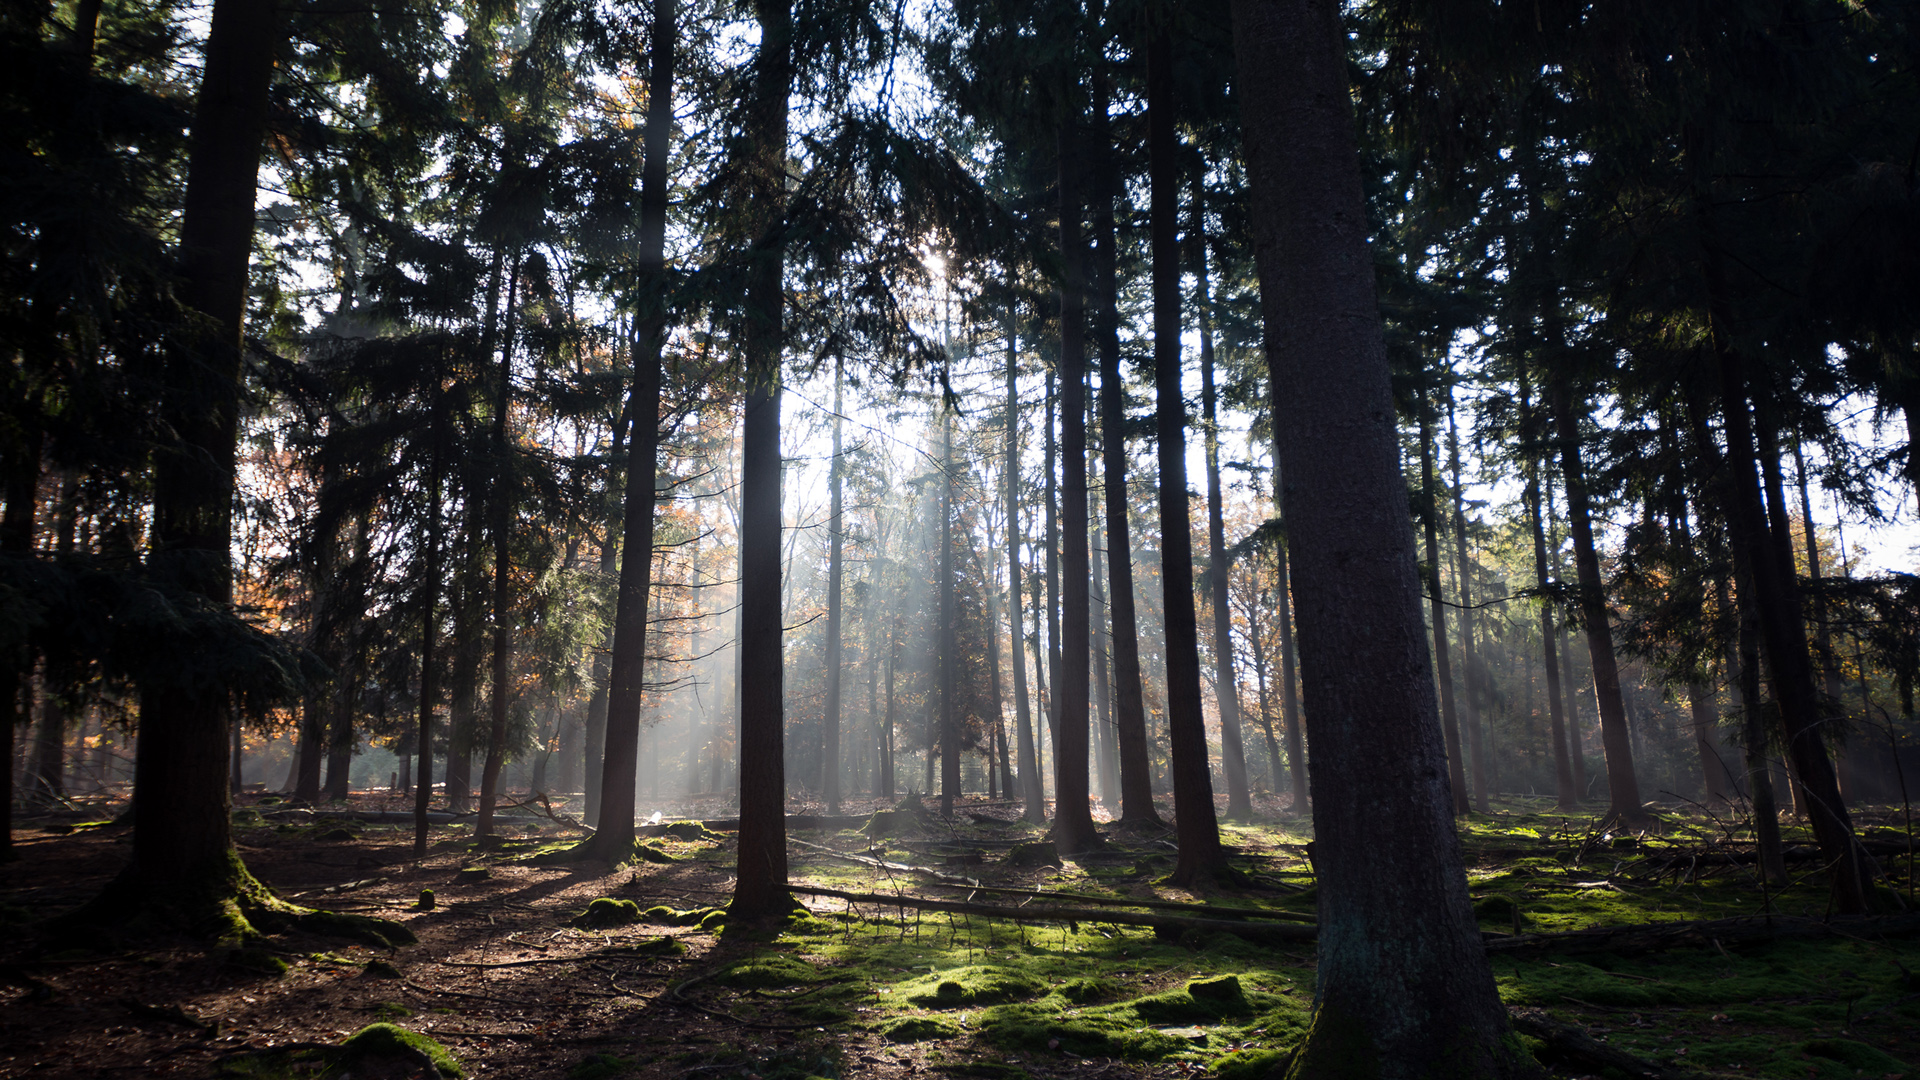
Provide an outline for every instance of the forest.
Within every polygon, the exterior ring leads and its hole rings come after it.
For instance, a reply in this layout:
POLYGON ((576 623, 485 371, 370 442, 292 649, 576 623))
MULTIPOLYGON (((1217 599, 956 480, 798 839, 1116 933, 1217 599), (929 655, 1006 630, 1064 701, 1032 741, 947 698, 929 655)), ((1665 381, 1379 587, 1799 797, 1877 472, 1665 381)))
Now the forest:
POLYGON ((1911 1, 1093 0, 28 0, 0 13, 0 130, 7 223, 0 302, 0 740, 0 1076, 1040 1077, 1920 1077, 1920 937, 1912 801, 1920 792, 1920 575, 1920 6, 1911 1))

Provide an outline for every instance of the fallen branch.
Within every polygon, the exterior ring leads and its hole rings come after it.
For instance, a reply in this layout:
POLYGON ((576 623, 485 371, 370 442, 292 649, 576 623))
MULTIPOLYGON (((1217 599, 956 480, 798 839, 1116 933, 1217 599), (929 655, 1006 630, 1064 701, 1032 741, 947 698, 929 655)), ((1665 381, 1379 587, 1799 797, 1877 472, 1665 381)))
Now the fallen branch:
POLYGON ((972 886, 953 886, 970 888, 975 892, 1025 896, 1041 899, 1077 901, 1105 906, 1138 907, 1156 910, 1202 912, 1220 916, 1270 919, 1309 923, 1317 922, 1316 916, 1290 912, 1155 900, 1145 900, 1061 892, 1050 892, 1002 887, 972 886))
POLYGON ((1158 930, 1225 932, 1253 940, 1293 943, 1313 940, 1317 934, 1317 925, 1279 925, 1072 907, 1008 907, 924 898, 900 894, 855 893, 826 888, 790 885, 789 890, 796 893, 836 898, 852 902, 1005 919, 1018 922, 1046 922, 1075 924, 1082 922, 1145 926, 1158 930))
POLYGON ((1831 935, 1862 937, 1920 934, 1920 913, 1912 912, 1882 917, 1846 917, 1823 920, 1786 916, 1758 916, 1718 920, 1631 925, 1549 934, 1500 935, 1486 940, 1488 952, 1505 955, 1568 954, 1607 952, 1622 955, 1657 951, 1678 947, 1702 947, 1781 939, 1821 937, 1831 935))

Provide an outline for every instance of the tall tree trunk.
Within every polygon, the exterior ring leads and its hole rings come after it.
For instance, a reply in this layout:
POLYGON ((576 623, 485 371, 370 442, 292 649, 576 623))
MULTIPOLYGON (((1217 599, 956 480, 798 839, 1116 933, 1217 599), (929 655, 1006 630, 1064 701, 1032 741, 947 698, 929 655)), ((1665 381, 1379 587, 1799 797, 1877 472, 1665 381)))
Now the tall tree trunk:
POLYGON ((1469 791, 1465 775, 1464 756, 1459 730, 1447 636, 1446 610, 1441 585, 1438 522, 1441 510, 1438 485, 1434 464, 1433 426, 1429 414, 1429 403, 1423 399, 1420 434, 1422 487, 1426 509, 1424 528, 1428 597, 1431 619, 1440 708, 1448 766, 1450 800, 1454 815, 1464 817, 1470 812, 1469 791))
POLYGON ((1341 7, 1335 0, 1233 0, 1232 15, 1251 201, 1250 214, 1261 292, 1273 414, 1286 474, 1286 518, 1300 575, 1295 585, 1312 761, 1319 895, 1319 961, 1313 1022, 1293 1064, 1292 1076, 1347 1075, 1357 1067, 1382 1076, 1424 1076, 1439 1071, 1490 1078, 1531 1075, 1535 1068, 1512 1038, 1472 912, 1445 780, 1444 752, 1420 604, 1420 590, 1366 226, 1341 7), (1392 776, 1392 798, 1382 798, 1381 776, 1392 776))
POLYGON ((825 735, 821 781, 821 789, 830 815, 840 814, 841 806, 842 647, 843 549, 842 434, 844 359, 835 356, 835 388, 830 475, 828 614, 827 618, 825 735))
POLYGON ((1186 460, 1185 401, 1182 390, 1181 307, 1181 264, 1178 242, 1179 147, 1176 137, 1171 30, 1162 13, 1149 38, 1147 60, 1148 128, 1155 384, 1168 724, 1171 748, 1178 854, 1171 880, 1186 887, 1224 873, 1228 867, 1219 839, 1203 713, 1186 460))
POLYGON ((1021 542, 1019 484, 1019 440, 1018 357, 1015 318, 1011 307, 1008 312, 1004 423, 1006 542, 1008 607, 1013 684, 1016 703, 1017 776, 1025 821, 1038 825, 1045 821, 1044 798, 1037 761, 1026 676, 1024 619, 1021 592, 1022 569, 1019 554, 1021 542))
MULTIPOLYGON (((597 832, 575 850, 579 856, 618 864, 630 856, 635 840, 635 787, 647 660, 645 648, 654 559, 653 538, 657 492, 662 356, 669 320, 665 251, 673 81, 678 29, 675 0, 656 0, 652 27, 639 234, 636 253, 635 332, 632 345, 633 375, 627 407, 628 429, 619 576, 609 662, 606 718, 600 775, 597 832)), ((776 576, 773 603, 779 602, 776 576)))
POLYGON ((784 764, 781 548, 780 366, 784 343, 783 289, 784 245, 778 236, 784 227, 789 101, 794 73, 791 53, 793 30, 790 0, 756 0, 754 8, 761 36, 747 120, 756 186, 765 228, 748 286, 745 334, 747 397, 743 425, 742 521, 740 539, 741 588, 740 825, 736 887, 729 909, 737 916, 756 918, 782 915, 788 910, 784 764))
POLYGON ((1059 552, 1059 451, 1056 427, 1058 409, 1054 373, 1049 370, 1046 380, 1044 460, 1045 464, 1046 588, 1046 673, 1038 685, 1045 703, 1043 712, 1046 722, 1044 737, 1050 739, 1057 753, 1060 721, 1059 679, 1061 662, 1060 629, 1061 602, 1059 552))
MULTIPOLYGON (((1761 691, 1759 629, 1749 586, 1740 591, 1744 598, 1738 602, 1737 655, 1729 665, 1742 724, 1744 756, 1760 871, 1771 884, 1782 887, 1788 881, 1771 767, 1761 691)), ((1724 604, 1726 590, 1724 580, 1720 587, 1724 604)), ((1748 576, 1737 570, 1744 584, 1748 576)))
MULTIPOLYGON (((30 772, 30 796, 49 804, 57 804, 66 797, 66 742, 68 727, 68 704, 49 678, 42 693, 40 722, 37 730, 30 772)), ((60 482, 54 508, 55 555, 62 559, 71 558, 75 552, 79 477, 77 469, 69 467, 59 470, 60 482)), ((90 41, 93 31, 91 25, 85 25, 84 33, 90 41)), ((6 850, 7 839, 0 836, 0 853, 6 850)), ((14 533, 12 540, 17 544, 21 538, 14 533)), ((25 538, 30 548, 32 540, 29 534, 25 538)))
POLYGON ((494 457, 488 503, 493 552, 491 612, 492 634, 490 709, 487 743, 483 765, 476 836, 490 835, 506 747, 508 721, 512 694, 512 635, 511 544, 512 502, 515 492, 515 464, 511 436, 512 366, 521 258, 516 251, 509 279, 504 331, 501 336, 498 378, 495 390, 492 442, 494 457))
MULTIPOLYGON (((1119 773, 1115 743, 1109 645, 1111 638, 1108 622, 1100 616, 1111 611, 1103 583, 1102 555, 1105 544, 1100 516, 1096 514, 1091 524, 1093 538, 1091 547, 1092 569, 1091 582, 1093 612, 1093 661, 1092 682, 1095 702, 1094 751, 1100 787, 1100 800, 1116 818, 1120 805, 1119 773)), ((1090 487, 1097 489, 1098 481, 1090 477, 1090 487)))
POLYGON ((1596 702, 1606 760, 1609 794, 1608 818, 1638 824, 1646 819, 1638 788, 1620 686, 1610 618, 1593 532, 1582 457, 1578 414, 1565 374, 1557 374, 1550 383, 1550 404, 1561 445, 1562 475, 1566 490, 1582 616, 1594 679, 1596 702))
POLYGON ((1453 528, 1456 546, 1457 584, 1456 589, 1460 612, 1460 643, 1465 695, 1461 719, 1466 732, 1469 753, 1473 763, 1472 792, 1474 808, 1483 814, 1488 812, 1488 759, 1485 751, 1479 705, 1482 696, 1479 666, 1475 650, 1471 562, 1468 558, 1461 463, 1452 387, 1448 386, 1447 404, 1453 528))
MULTIPOLYGON (((1801 443, 1796 438, 1791 448, 1796 469, 1796 482, 1802 513, 1803 536, 1807 555, 1808 579, 1812 587, 1812 603, 1815 622, 1815 641, 1826 707, 1837 712, 1832 722, 1844 724, 1842 699, 1844 691, 1840 669, 1834 653, 1829 615, 1822 579, 1822 562, 1811 505, 1809 486, 1801 443)), ((1842 799, 1851 798, 1853 785, 1849 757, 1841 750, 1835 749, 1835 766, 1842 799)))
POLYGON ((1284 772, 1279 746, 1273 728, 1269 672, 1269 664, 1264 643, 1264 633, 1258 621, 1257 601, 1247 607, 1249 647, 1254 666, 1259 714, 1269 761, 1269 787, 1275 794, 1279 793, 1284 772))
POLYGON ((1834 907, 1840 914, 1861 914, 1869 910, 1869 879, 1821 737, 1821 716, 1797 594, 1762 508, 1744 358, 1727 337, 1724 312, 1714 312, 1713 342, 1721 381, 1721 409, 1728 449, 1727 515, 1729 536, 1737 557, 1744 557, 1751 580, 1762 650, 1786 734, 1788 755, 1797 781, 1805 787, 1808 816, 1823 860, 1828 863, 1834 907))
MULTIPOLYGON (((1567 718, 1563 708, 1564 697, 1557 651, 1557 635, 1551 602, 1543 597, 1540 607, 1540 618, 1556 786, 1556 807, 1564 811, 1576 810, 1579 805, 1579 793, 1574 779, 1566 738, 1567 718)), ((1544 590, 1550 581, 1541 499, 1541 462, 1536 458, 1529 462, 1527 501, 1532 538, 1537 587, 1544 590)))
POLYGON ((1297 665, 1293 631, 1289 552, 1290 541, 1283 536, 1276 548, 1276 620, 1279 637, 1282 717, 1290 772, 1290 788, 1292 795, 1289 814, 1304 814, 1310 809, 1311 789, 1298 689, 1297 665))
POLYGON ((442 494, 443 478, 443 457, 439 430, 438 404, 434 408, 428 503, 428 528, 419 600, 421 628, 420 660, 421 664, 419 708, 417 727, 417 775, 415 779, 413 857, 418 860, 426 855, 429 830, 428 814, 431 796, 433 717, 438 695, 437 675, 438 593, 440 583, 443 524, 442 494))
MULTIPOLYGON (((1083 379, 1085 366, 1084 331, 1085 300, 1084 245, 1081 236, 1082 203, 1077 108, 1070 108, 1062 119, 1059 137, 1059 234, 1064 279, 1061 286, 1061 349, 1059 363, 1060 470, 1059 474, 1060 580, 1060 657, 1053 681, 1056 719, 1054 759, 1056 811, 1052 837, 1061 852, 1081 852, 1099 843, 1089 804, 1089 709, 1090 619, 1088 527, 1083 379)), ((1067 89, 1075 89, 1070 75, 1067 89)))
POLYGON ((1207 489, 1209 558, 1215 665, 1214 684, 1221 724, 1223 769, 1228 789, 1227 818, 1235 820, 1251 820, 1252 812, 1240 703, 1236 681, 1229 600, 1230 566, 1227 559, 1224 538, 1224 510, 1219 455, 1219 443, 1206 222, 1204 158, 1195 178, 1193 243, 1196 254, 1196 319, 1199 329, 1207 489))
POLYGON ((940 408, 941 466, 939 585, 939 685, 940 707, 939 747, 941 752, 941 816, 951 818, 954 800, 961 796, 960 733, 957 711, 958 649, 956 624, 958 615, 954 584, 953 535, 952 523, 953 511, 952 411, 943 400, 940 408))
MULTIPOLYGON (((614 626, 609 622, 600 648, 593 656, 591 670, 592 685, 584 726, 583 755, 583 822, 590 826, 598 826, 604 758, 611 656, 614 645, 614 626)), ((624 475, 626 463, 626 441, 631 424, 629 412, 623 405, 615 419, 609 463, 605 513, 599 548, 598 573, 602 581, 617 579, 619 553, 618 539, 624 516, 624 475)), ((717 745, 710 788, 718 790, 722 766, 717 745)), ((617 344, 614 359, 619 358, 617 344)))
POLYGON ((1129 480, 1130 464, 1126 442, 1125 385, 1122 374, 1118 325, 1117 244, 1114 209, 1120 194, 1112 161, 1112 136, 1108 119, 1109 89, 1104 76, 1094 78, 1093 126, 1086 151, 1093 159, 1089 172, 1093 237, 1094 333, 1100 371, 1099 405, 1103 468, 1109 623, 1111 629, 1115 734, 1118 748, 1121 826, 1162 826, 1153 799, 1133 575, 1129 480))
MULTIPOLYGON (((284 35, 284 14, 273 5, 217 0, 212 10, 188 158, 188 174, 180 228, 179 299, 202 318, 183 328, 166 355, 160 414, 178 445, 155 456, 149 575, 224 608, 232 602, 231 542, 244 320, 257 179, 277 45, 284 35)), ((131 861, 85 914, 114 919, 128 906, 203 928, 232 929, 231 902, 260 896, 231 844, 228 776, 230 708, 225 693, 184 686, 143 689, 136 754, 131 861)))

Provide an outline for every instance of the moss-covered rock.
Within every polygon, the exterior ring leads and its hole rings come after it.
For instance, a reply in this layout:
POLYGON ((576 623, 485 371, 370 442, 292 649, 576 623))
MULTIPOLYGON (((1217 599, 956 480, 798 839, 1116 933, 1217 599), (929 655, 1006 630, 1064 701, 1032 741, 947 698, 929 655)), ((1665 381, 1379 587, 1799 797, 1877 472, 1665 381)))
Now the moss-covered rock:
POLYGON ((591 901, 587 908, 570 920, 570 925, 583 928, 602 929, 631 925, 641 920, 642 914, 638 904, 630 900, 602 897, 591 901))
POLYGON ((1293 1050, 1254 1049, 1234 1052, 1217 1059, 1211 1064, 1211 1071, 1218 1080, 1277 1080, 1285 1075, 1294 1058, 1293 1050))
POLYGON ((712 981, 719 985, 743 989, 769 989, 783 987, 810 985, 828 980, 831 976, 818 967, 780 953, 756 957, 733 964, 714 977, 712 981))
POLYGON ((490 868, 483 866, 471 866, 460 869, 454 877, 454 882, 458 884, 469 884, 487 880, 492 876, 490 868))
POLYGON ((428 1036, 385 1022, 367 1026, 348 1038, 342 1045, 339 1064, 348 1067, 360 1062, 381 1058, 432 1064, 442 1076, 457 1078, 464 1076, 462 1068, 446 1049, 428 1036))
POLYGON ((1063 862, 1055 844, 1050 840, 1025 843, 1014 846, 1008 853, 1007 861, 1010 865, 1031 867, 1042 866, 1062 866, 1063 862))
POLYGON ((645 844, 636 846, 635 853, 635 858, 643 862, 655 864, 673 864, 681 861, 656 844, 645 844))
POLYGON ((396 966, 384 960, 375 959, 368 962, 363 969, 363 976, 368 978, 385 979, 399 979, 403 976, 396 966))
POLYGON ((960 1033, 958 1027, 941 1020, 924 1017, 907 1017, 881 1024, 877 1032, 889 1042, 906 1043, 957 1037, 960 1033))
POLYGON ((954 969, 905 984, 899 991, 910 1004, 929 1009, 952 1009, 981 1006, 1033 999, 1044 995, 1047 989, 1038 979, 989 965, 954 969))

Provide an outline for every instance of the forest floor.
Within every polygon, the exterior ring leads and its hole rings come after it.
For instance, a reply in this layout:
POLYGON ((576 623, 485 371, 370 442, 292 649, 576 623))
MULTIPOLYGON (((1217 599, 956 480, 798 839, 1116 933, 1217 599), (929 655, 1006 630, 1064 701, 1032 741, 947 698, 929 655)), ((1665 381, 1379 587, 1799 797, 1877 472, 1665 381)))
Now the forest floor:
MULTIPOLYGON (((256 876, 296 902, 399 920, 420 943, 395 951, 288 933, 241 951, 181 941, 50 951, 34 924, 89 898, 125 860, 127 830, 72 818, 17 823, 21 861, 0 867, 0 1077, 416 1077, 423 1066, 377 1054, 345 1068, 332 1047, 374 1022, 390 1023, 437 1039, 467 1075, 577 1080, 836 1077, 1118 1080, 1207 1076, 1246 1080, 1265 1075, 1304 1031, 1315 978, 1311 941, 1260 941, 1210 928, 987 917, 984 908, 1090 906, 1094 901, 991 892, 967 885, 1209 905, 1209 912, 1107 907, 1139 916, 1223 918, 1231 906, 1311 918, 1315 902, 1305 823, 1279 817, 1222 829, 1245 881, 1199 895, 1164 884, 1174 854, 1170 835, 1113 833, 1104 850, 1051 865, 1015 865, 1017 846, 1040 838, 1007 803, 970 802, 950 825, 929 810, 879 816, 867 826, 793 831, 791 875, 795 885, 963 902, 976 910, 943 912, 814 895, 778 935, 729 932, 711 912, 730 897, 731 834, 688 826, 650 841, 655 855, 630 865, 537 865, 535 857, 580 833, 546 818, 507 818, 505 843, 474 845, 469 824, 436 825, 428 858, 410 858, 410 826, 360 821, 249 796, 235 812, 239 850, 256 876), (581 917, 598 898, 633 901, 597 922, 581 917)), ((1494 951, 1502 997, 1651 1063, 1657 1077, 1920 1078, 1920 942, 1910 936, 1831 934, 1725 945, 1711 935, 1664 949, 1494 951)), ((1601 833, 1592 817, 1554 813, 1544 800, 1512 798, 1462 824, 1472 888, 1488 936, 1763 915, 1804 927, 1826 911, 1816 861, 1795 859, 1793 885, 1763 891, 1743 857, 1746 835, 1701 813, 1669 813, 1641 834, 1601 833)), ((1898 813, 1862 812, 1863 835, 1906 844, 1898 813)), ((1607 1075, 1528 1039, 1559 1076, 1607 1075)), ((1910 892, 1908 859, 1893 854, 1892 888, 1910 892)), ((396 800, 356 795, 352 810, 401 809, 396 800)))

